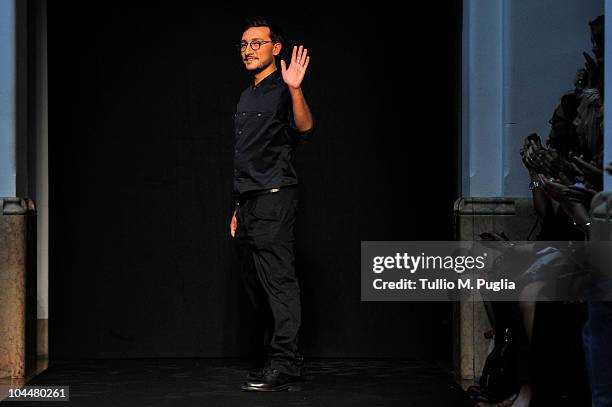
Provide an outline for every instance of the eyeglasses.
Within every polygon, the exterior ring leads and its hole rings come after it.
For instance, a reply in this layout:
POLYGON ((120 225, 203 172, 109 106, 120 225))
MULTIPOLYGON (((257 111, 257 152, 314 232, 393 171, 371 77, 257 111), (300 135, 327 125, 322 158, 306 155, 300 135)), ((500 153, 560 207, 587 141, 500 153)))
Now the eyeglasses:
POLYGON ((237 45, 237 46, 240 50, 242 52, 246 51, 247 47, 247 46, 251 45, 250 46, 253 51, 256 51, 260 49, 261 45, 267 43, 271 42, 273 41, 268 41, 257 40, 253 41, 249 42, 251 43, 243 42, 237 45))

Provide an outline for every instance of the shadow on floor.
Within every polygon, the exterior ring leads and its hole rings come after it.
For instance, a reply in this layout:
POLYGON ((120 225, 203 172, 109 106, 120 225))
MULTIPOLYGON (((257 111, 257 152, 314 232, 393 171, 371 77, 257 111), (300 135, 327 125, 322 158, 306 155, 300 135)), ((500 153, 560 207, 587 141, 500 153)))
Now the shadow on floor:
MULTIPOLYGON (((27 386, 69 386, 70 396, 69 407, 112 406, 248 406, 252 407, 331 406, 335 407, 350 406, 396 406, 459 407, 471 405, 460 388, 443 369, 427 362, 399 360, 321 359, 306 361, 306 380, 301 386, 301 391, 270 393, 242 392, 240 388, 247 370, 253 367, 243 361, 231 359, 139 359, 135 360, 99 360, 56 362, 40 375, 28 382, 27 386)), ((50 401, 15 402, 4 399, 2 405, 24 407, 63 406, 64 402, 50 401)))

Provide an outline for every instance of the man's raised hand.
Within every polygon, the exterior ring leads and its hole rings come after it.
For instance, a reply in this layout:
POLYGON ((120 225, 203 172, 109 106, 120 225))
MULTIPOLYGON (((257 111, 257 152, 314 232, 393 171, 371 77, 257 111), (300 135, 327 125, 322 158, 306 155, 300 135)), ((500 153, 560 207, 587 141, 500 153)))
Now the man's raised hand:
POLYGON ((307 68, 309 64, 310 58, 307 54, 307 50, 301 45, 298 47, 294 46, 289 67, 286 67, 285 61, 281 59, 281 69, 284 82, 291 88, 296 89, 300 88, 302 82, 307 68))

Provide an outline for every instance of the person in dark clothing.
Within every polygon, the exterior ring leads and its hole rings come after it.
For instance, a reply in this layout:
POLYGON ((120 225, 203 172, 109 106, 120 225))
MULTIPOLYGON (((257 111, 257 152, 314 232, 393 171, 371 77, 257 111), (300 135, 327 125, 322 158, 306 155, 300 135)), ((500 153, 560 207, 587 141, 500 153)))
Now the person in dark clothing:
POLYGON ((266 20, 257 20, 249 23, 242 34, 240 54, 247 71, 253 75, 254 82, 240 96, 235 116, 234 183, 235 208, 230 225, 230 232, 236 243, 242 260, 245 285, 251 301, 266 323, 264 341, 268 349, 268 360, 264 367, 249 373, 242 389, 252 391, 275 391, 289 389, 294 382, 301 380, 303 359, 298 350, 298 332, 301 321, 300 292, 294 264, 294 226, 297 209, 297 175, 291 161, 300 140, 309 139, 313 130, 313 118, 301 89, 301 85, 310 61, 307 48, 294 46, 289 67, 281 60, 281 71, 277 70, 276 60, 283 46, 283 40, 278 30, 266 20))

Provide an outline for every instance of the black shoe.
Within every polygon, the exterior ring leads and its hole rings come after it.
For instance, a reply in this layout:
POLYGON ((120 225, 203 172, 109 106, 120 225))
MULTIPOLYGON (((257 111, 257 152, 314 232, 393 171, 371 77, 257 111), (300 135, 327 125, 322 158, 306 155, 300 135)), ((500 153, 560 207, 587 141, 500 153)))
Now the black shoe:
POLYGON ((288 375, 275 369, 265 368, 261 378, 253 380, 249 380, 240 388, 247 391, 268 391, 299 390, 299 386, 296 386, 297 382, 301 381, 301 377, 288 375))
POLYGON ((261 380, 264 375, 264 370, 265 372, 266 367, 262 367, 250 371, 247 373, 246 378, 247 381, 252 381, 261 380))
POLYGON ((246 380, 249 381, 261 380, 264 375, 266 370, 270 368, 270 360, 267 360, 263 366, 253 370, 249 371, 246 376, 246 380))

